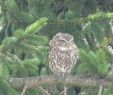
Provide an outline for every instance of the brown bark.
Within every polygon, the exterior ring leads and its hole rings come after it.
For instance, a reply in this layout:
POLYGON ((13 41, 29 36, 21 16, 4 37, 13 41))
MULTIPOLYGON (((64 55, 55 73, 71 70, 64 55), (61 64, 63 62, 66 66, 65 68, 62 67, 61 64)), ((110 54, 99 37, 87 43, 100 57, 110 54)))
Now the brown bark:
POLYGON ((77 76, 68 76, 64 78, 66 79, 59 78, 55 76, 48 75, 46 76, 30 77, 20 78, 12 78, 10 79, 10 83, 13 87, 17 88, 21 88, 25 86, 26 84, 27 86, 27 88, 33 88, 41 86, 45 84, 51 85, 60 84, 70 85, 74 85, 78 87, 96 87, 100 85, 105 86, 103 87, 107 87, 111 85, 111 82, 107 80, 103 79, 97 79, 99 80, 88 78, 81 78, 77 76))

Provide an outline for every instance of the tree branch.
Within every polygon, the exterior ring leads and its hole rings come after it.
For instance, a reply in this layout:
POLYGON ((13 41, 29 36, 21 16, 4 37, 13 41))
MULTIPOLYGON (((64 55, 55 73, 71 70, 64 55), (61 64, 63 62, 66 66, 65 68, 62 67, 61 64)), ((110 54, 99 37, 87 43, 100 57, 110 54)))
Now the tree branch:
POLYGON ((103 79, 97 79, 99 80, 88 78, 81 78, 77 76, 66 76, 65 80, 64 80, 61 78, 55 77, 57 76, 48 75, 46 76, 31 77, 21 78, 12 78, 10 79, 10 83, 13 87, 17 88, 21 88, 25 86, 23 85, 27 85, 27 88, 34 88, 39 87, 45 84, 53 85, 58 84, 64 84, 69 86, 70 85, 74 85, 78 87, 96 87, 100 85, 105 86, 103 87, 107 87, 111 85, 111 81, 110 81, 103 79))
POLYGON ((99 88, 98 95, 102 95, 103 89, 104 89, 102 85, 100 85, 99 88))
POLYGON ((47 95, 51 95, 48 91, 41 87, 38 87, 43 93, 47 95))
MULTIPOLYGON (((59 95, 63 95, 64 93, 64 89, 62 92, 61 91, 59 95)), ((67 87, 67 92, 68 90, 68 89, 71 87, 67 87)))
POLYGON ((25 85, 22 91, 21 95, 24 95, 26 91, 27 87, 27 85, 25 85))

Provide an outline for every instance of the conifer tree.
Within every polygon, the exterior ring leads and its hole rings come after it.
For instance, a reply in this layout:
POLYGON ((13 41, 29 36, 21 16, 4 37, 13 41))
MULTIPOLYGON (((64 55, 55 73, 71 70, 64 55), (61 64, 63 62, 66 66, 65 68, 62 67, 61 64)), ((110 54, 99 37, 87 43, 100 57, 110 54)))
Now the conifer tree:
MULTIPOLYGON (((112 7, 113 1, 111 0, 0 0, 1 13, 0 14, 0 95, 20 95, 20 91, 11 87, 8 80, 12 77, 29 77, 45 75, 52 75, 47 65, 48 51, 48 45, 49 41, 55 34, 59 32, 63 32, 68 33, 73 35, 75 39, 75 42, 79 48, 80 55, 80 59, 77 65, 73 71, 73 75, 78 74, 82 77, 92 78, 97 79, 104 79, 113 80, 113 52, 112 48, 113 42, 112 25, 113 13, 113 5, 112 7)), ((81 90, 77 87, 70 87, 68 93, 71 95, 79 94, 84 93, 84 95, 94 95, 98 93, 98 88, 94 89, 90 88, 86 89, 81 89, 81 90)), ((62 87, 61 85, 50 87, 44 85, 45 88, 50 90, 53 95, 58 95, 61 91, 62 87)), ((43 95, 40 89, 34 88, 36 89, 31 89, 26 92, 26 95, 43 95)), ((113 93, 112 89, 113 87, 109 87, 104 90, 102 95, 110 95, 113 93)))

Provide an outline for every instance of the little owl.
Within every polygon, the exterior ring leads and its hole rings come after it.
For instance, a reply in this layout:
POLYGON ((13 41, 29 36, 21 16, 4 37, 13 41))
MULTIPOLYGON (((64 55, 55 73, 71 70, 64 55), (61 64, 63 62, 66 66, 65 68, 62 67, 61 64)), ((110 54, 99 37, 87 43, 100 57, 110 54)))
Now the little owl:
POLYGON ((55 75, 59 76, 63 76, 71 73, 72 70, 77 62, 79 58, 79 54, 78 49, 74 42, 74 37, 71 35, 69 34, 59 33, 57 34, 56 34, 50 42, 49 45, 50 45, 49 56, 49 66, 51 70, 55 75))

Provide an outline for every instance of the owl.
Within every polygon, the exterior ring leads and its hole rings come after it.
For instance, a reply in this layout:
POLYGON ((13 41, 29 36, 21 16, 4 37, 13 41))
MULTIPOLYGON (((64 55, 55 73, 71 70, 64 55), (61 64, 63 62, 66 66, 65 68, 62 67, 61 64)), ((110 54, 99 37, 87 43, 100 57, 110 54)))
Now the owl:
POLYGON ((60 76, 70 74, 72 70, 77 62, 79 58, 79 54, 78 49, 75 43, 74 42, 74 37, 72 35, 63 33, 59 33, 55 35, 51 41, 50 39, 49 46, 50 44, 49 57, 49 65, 50 69, 55 75, 60 76))

